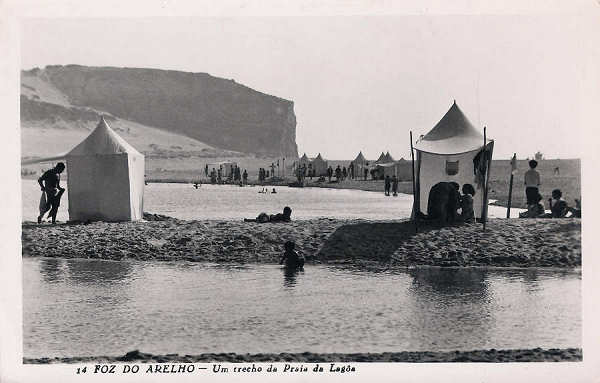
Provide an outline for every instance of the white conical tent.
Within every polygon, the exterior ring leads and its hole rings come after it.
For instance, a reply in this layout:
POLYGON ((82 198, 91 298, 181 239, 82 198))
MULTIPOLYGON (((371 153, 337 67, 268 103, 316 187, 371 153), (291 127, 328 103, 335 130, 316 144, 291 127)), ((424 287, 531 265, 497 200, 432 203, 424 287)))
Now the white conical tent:
MULTIPOLYGON (((474 205, 475 218, 480 218, 486 214, 483 203, 484 193, 484 183, 475 173, 475 160, 483 150, 484 135, 474 127, 460 109, 455 102, 439 122, 435 125, 433 129, 415 143, 414 147, 417 152, 415 167, 415 187, 416 191, 414 208, 423 212, 427 211, 428 198, 431 187, 440 182, 457 182, 461 187, 468 182, 475 188, 474 205)), ((491 161, 493 149, 493 140, 487 139, 485 147, 491 161)))
POLYGON ((327 175, 328 161, 324 160, 320 153, 319 152, 316 158, 312 160, 312 167, 314 171, 316 176, 323 176, 327 175))
POLYGON ((66 155, 68 180, 69 212, 70 220, 75 221, 99 220, 108 221, 120 221, 137 220, 143 218, 144 173, 145 173, 144 156, 113 131, 102 117, 97 127, 90 135, 66 155))

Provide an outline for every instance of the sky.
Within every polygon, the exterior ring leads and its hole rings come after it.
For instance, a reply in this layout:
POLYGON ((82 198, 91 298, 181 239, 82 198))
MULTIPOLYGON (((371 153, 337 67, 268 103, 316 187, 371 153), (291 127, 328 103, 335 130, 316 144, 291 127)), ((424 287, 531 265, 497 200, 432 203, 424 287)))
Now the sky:
POLYGON ((590 63, 589 51, 590 33, 600 32, 595 15, 550 15, 360 16, 335 16, 202 18, 198 17, 63 19, 26 19, 21 25, 21 67, 25 69, 60 64, 125 67, 144 67, 206 73, 236 81, 257 90, 293 101, 297 120, 296 139, 300 155, 316 156, 319 152, 327 159, 353 159, 361 150, 368 159, 376 159, 382 151, 389 151, 395 158, 410 157, 409 130, 416 137, 429 131, 443 116, 455 100, 473 124, 481 130, 486 126, 489 137, 495 140, 495 158, 510 158, 514 152, 520 158, 531 157, 538 149, 548 158, 579 158, 584 122, 579 113, 590 63))

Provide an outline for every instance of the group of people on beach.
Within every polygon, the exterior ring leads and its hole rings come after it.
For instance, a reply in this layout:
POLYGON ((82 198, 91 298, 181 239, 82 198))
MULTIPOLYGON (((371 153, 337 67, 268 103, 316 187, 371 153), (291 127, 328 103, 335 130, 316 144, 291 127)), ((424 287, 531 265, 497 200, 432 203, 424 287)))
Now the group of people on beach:
POLYGON ((546 213, 544 205, 542 203, 543 198, 539 190, 541 183, 541 178, 539 173, 536 169, 538 165, 537 160, 529 160, 529 169, 524 176, 524 181, 527 207, 527 211, 518 214, 520 218, 555 218, 574 217, 581 218, 581 203, 580 199, 574 199, 576 207, 570 207, 566 201, 562 198, 562 191, 559 189, 554 189, 551 194, 551 198, 548 199, 550 213, 546 213))
POLYGON ((465 223, 475 223, 474 204, 475 189, 472 184, 467 183, 462 186, 462 196, 460 193, 461 188, 459 184, 455 182, 439 182, 432 187, 429 194, 427 213, 417 212, 418 219, 428 221, 437 221, 442 224, 462 222, 465 223))

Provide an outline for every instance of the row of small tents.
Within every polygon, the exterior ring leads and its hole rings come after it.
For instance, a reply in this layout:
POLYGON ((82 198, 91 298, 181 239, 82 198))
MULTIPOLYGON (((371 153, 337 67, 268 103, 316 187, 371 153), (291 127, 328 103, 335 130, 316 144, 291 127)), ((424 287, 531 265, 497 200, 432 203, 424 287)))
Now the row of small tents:
MULTIPOLYGON (((397 161, 390 155, 389 150, 386 154, 382 152, 378 159, 374 161, 370 161, 366 159, 361 150, 354 160, 343 165, 349 170, 350 162, 353 166, 354 178, 363 179, 366 169, 368 178, 382 179, 387 176, 391 177, 395 176, 402 181, 408 181, 412 179, 412 163, 402 158, 397 161)), ((306 168, 314 171, 314 176, 327 176, 327 171, 329 164, 327 160, 323 159, 320 152, 316 157, 311 159, 305 154, 297 161, 298 167, 306 166, 306 168)))
MULTIPOLYGON (((143 219, 145 161, 144 156, 111 129, 102 117, 97 128, 70 152, 54 156, 22 162, 22 165, 60 160, 66 160, 67 172, 67 185, 69 220, 74 221, 126 221, 143 219)), ((414 147, 416 154, 414 165, 415 178, 414 182, 415 192, 413 207, 413 216, 417 211, 426 212, 429 192, 437 182, 456 182, 461 186, 466 183, 472 184, 476 191, 474 198, 474 209, 476 218, 486 218, 487 212, 487 178, 490 168, 494 141, 486 138, 470 122, 455 102, 433 129, 416 141, 414 147)), ((327 169, 327 163, 320 154, 312 161, 313 167, 317 166, 319 170, 327 169)), ((367 161, 360 152, 355 161, 357 168, 364 161, 365 166, 367 161)), ((412 173, 413 169, 412 161, 406 161, 412 173)), ((385 167, 386 163, 376 164, 385 167)))

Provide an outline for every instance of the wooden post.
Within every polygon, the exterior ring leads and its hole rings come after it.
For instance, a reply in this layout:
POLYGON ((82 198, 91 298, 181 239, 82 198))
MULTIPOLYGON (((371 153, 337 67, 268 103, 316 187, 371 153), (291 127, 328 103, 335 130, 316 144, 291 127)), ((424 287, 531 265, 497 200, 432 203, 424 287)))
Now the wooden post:
POLYGON ((510 213, 512 198, 512 194, 514 175, 513 162, 513 160, 516 165, 516 153, 514 153, 513 157, 511 160, 511 172, 509 186, 509 190, 507 208, 507 214, 506 218, 509 219, 510 217, 510 213))
POLYGON ((414 215, 415 231, 418 232, 418 210, 416 206, 416 198, 417 200, 416 192, 415 177, 414 154, 412 135, 412 131, 410 131, 410 142, 411 150, 412 172, 412 177, 413 199, 413 205, 412 212, 414 215))

